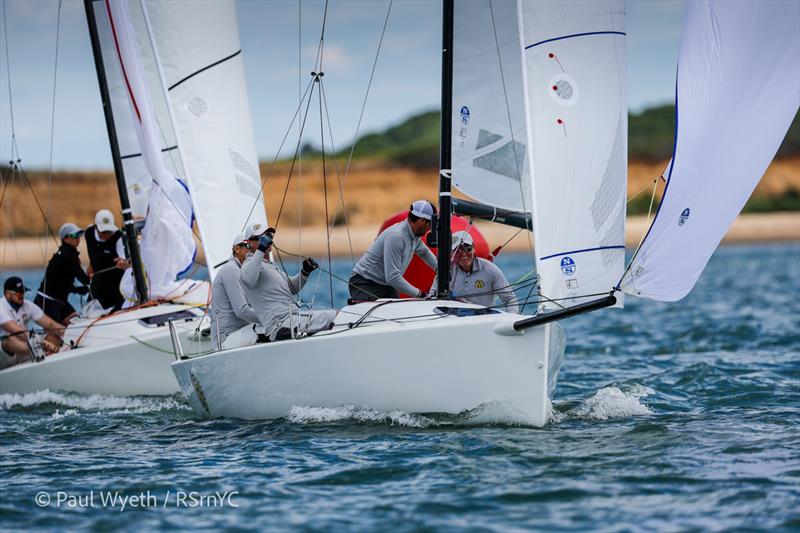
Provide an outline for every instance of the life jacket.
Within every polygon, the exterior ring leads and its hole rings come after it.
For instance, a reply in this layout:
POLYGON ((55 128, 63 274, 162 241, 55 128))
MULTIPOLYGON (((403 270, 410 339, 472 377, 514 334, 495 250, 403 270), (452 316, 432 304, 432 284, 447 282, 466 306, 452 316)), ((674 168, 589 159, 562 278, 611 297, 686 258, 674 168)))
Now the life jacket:
POLYGON ((117 255, 116 247, 117 241, 123 237, 121 230, 115 231, 110 238, 104 241, 99 241, 95 236, 96 227, 93 225, 88 227, 84 234, 87 250, 92 268, 95 272, 115 266, 115 259, 117 255))
POLYGON ((123 275, 123 271, 115 268, 117 253, 116 247, 117 241, 123 237, 122 232, 118 230, 108 239, 100 242, 95 236, 95 225, 88 227, 84 235, 88 254, 92 268, 95 274, 91 281, 90 288, 92 296, 99 301, 104 308, 114 307, 119 309, 124 299, 118 288, 123 275))

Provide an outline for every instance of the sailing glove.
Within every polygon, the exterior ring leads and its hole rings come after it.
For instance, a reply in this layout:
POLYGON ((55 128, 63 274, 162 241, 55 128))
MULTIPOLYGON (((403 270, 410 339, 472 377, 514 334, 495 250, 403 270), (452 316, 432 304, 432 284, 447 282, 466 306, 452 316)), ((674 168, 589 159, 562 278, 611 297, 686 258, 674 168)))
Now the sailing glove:
POLYGON ((273 244, 273 239, 271 235, 265 234, 260 237, 258 243, 258 250, 265 253, 269 246, 273 244))
POLYGON ((308 276, 315 270, 319 268, 318 263, 312 258, 307 258, 303 261, 302 272, 304 275, 308 276))

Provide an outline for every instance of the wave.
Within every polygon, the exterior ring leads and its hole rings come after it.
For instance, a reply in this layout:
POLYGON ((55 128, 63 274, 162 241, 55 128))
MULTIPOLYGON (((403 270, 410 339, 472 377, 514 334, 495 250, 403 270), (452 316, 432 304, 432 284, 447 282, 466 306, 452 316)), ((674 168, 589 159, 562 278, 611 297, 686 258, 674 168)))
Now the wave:
POLYGON ((118 413, 143 413, 177 409, 182 410, 190 409, 187 405, 172 397, 160 398, 124 397, 97 394, 87 395, 82 395, 75 393, 62 393, 45 390, 31 393, 19 394, 0 394, 0 409, 25 408, 48 406, 67 408, 63 413, 57 409, 54 416, 62 417, 82 411, 114 411, 118 413))
POLYGON ((636 384, 629 387, 624 391, 616 386, 605 387, 597 391, 594 395, 563 411, 550 407, 550 422, 556 424, 570 420, 586 420, 597 421, 643 416, 654 414, 653 410, 640 400, 655 393, 654 389, 641 385, 636 384))

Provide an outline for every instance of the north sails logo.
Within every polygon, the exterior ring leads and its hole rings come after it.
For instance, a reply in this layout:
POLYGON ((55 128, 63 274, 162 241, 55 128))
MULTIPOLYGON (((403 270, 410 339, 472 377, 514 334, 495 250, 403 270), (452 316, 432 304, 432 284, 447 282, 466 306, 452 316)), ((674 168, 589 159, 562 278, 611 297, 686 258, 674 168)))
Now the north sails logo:
POLYGON ((562 272, 566 276, 570 276, 574 274, 576 270, 576 265, 573 259, 569 257, 565 257, 561 260, 560 265, 562 272))
POLYGON ((688 221, 690 214, 690 210, 691 209, 688 208, 684 209, 679 218, 678 225, 681 226, 686 225, 684 224, 688 221))
POLYGON ((470 111, 468 107, 466 106, 462 106, 460 110, 461 121, 464 126, 465 126, 469 123, 470 119, 470 111))

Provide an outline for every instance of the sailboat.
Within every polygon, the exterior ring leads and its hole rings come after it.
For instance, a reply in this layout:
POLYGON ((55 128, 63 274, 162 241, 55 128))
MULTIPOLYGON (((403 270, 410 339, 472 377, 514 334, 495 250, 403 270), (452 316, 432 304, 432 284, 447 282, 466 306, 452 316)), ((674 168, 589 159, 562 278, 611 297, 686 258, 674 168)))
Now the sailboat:
POLYGON ((211 280, 217 265, 229 257, 232 237, 252 225, 266 226, 266 215, 260 197, 260 177, 247 98, 234 2, 85 0, 85 7, 122 209, 126 245, 133 265, 122 281, 130 306, 116 313, 75 321, 65 330, 65 348, 39 362, 28 362, 0 371, 0 393, 23 393, 46 390, 123 395, 163 395, 180 391, 169 365, 174 359, 170 323, 189 354, 205 353, 212 345, 202 331, 210 326, 205 310, 210 298, 210 283, 181 278, 194 263, 196 248, 192 225, 196 222, 211 280), (137 228, 143 224, 140 241, 137 228))
POLYGON ((313 336, 239 348, 177 361, 171 366, 194 410, 202 416, 265 419, 286 416, 293 407, 358 407, 414 413, 459 413, 499 403, 533 426, 545 425, 565 347, 565 334, 558 321, 581 313, 622 306, 624 294, 666 301, 679 300, 691 290, 712 254, 768 166, 800 104, 798 56, 800 5, 793 2, 740 3, 706 0, 688 3, 677 74, 675 147, 664 194, 647 235, 626 268, 624 246, 627 123, 624 10, 623 2, 455 2, 444 0, 442 134, 440 193, 438 299, 429 300, 384 300, 347 306, 340 311, 333 330, 313 336), (451 198, 450 181, 476 201, 466 202, 473 213, 496 213, 498 208, 532 214, 540 304, 535 316, 524 316, 447 299, 449 215, 466 205, 451 198))

